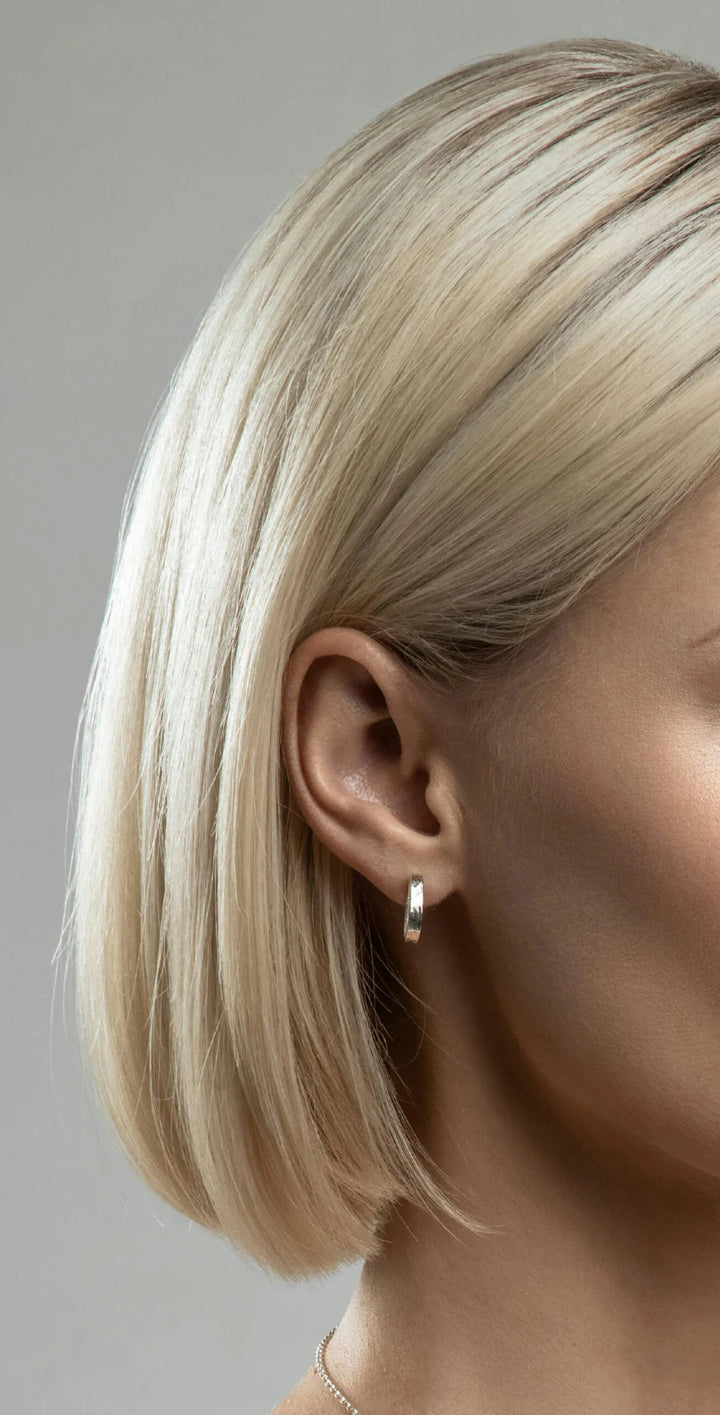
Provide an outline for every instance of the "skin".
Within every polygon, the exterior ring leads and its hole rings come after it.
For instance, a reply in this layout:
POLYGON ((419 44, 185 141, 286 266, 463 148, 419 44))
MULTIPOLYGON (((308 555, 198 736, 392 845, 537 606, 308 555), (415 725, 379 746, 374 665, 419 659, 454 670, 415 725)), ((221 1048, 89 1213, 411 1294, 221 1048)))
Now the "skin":
MULTIPOLYGON (((423 684, 388 650, 357 630, 329 627, 299 644, 287 669, 283 702, 283 743, 295 796, 313 831, 361 877, 396 965, 414 996, 392 1053, 412 1086, 412 1118, 430 1154, 462 1189, 460 1203, 501 1234, 483 1238, 403 1203, 388 1217, 382 1254, 362 1267, 359 1283, 326 1350, 326 1369, 363 1415, 718 1415, 720 1407, 720 635, 696 642, 720 625, 720 485, 714 481, 676 510, 644 547, 604 574, 512 664, 453 696, 423 684), (424 876, 425 908, 420 942, 403 943, 403 914, 410 873, 424 876)), ((328 1415, 339 1406, 311 1368, 278 1409, 284 1415, 328 1415)))

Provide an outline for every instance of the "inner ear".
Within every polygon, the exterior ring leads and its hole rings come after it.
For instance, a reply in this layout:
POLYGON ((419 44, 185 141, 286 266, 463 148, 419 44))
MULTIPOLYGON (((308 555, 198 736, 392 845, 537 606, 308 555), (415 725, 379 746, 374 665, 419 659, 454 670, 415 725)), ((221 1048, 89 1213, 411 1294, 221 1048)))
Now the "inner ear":
POLYGON ((396 725, 390 714, 384 693, 370 671, 362 664, 353 664, 351 670, 353 688, 360 702, 376 716, 367 728, 367 737, 373 750, 384 757, 400 758, 402 751, 401 739, 396 725))
POLYGON ((391 717, 388 715, 372 723, 368 729, 368 734, 374 747, 384 756, 391 756, 400 757, 402 750, 401 740, 395 723, 391 717))
POLYGON ((372 673, 362 664, 349 659, 345 661, 347 674, 352 683, 353 690, 361 701, 375 712, 382 714, 388 711, 385 696, 372 673))

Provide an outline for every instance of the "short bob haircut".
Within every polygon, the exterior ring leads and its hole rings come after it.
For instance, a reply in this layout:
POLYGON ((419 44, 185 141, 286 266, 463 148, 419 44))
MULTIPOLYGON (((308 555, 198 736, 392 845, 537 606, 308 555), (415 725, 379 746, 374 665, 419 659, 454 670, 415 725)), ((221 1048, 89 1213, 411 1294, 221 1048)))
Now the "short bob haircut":
POLYGON ((293 799, 282 751, 283 674, 292 649, 318 627, 352 625, 387 645, 416 674, 451 691, 509 659, 713 475, 720 464, 720 73, 697 63, 634 43, 586 38, 525 47, 470 63, 402 98, 341 145, 280 204, 232 265, 150 422, 126 496, 110 590, 81 713, 80 785, 69 894, 83 1062, 137 1172, 170 1204, 283 1278, 320 1274, 379 1251, 379 1222, 401 1197, 491 1233, 459 1207, 411 1126, 388 1050, 387 1018, 377 980, 380 943, 362 903, 358 876, 316 838, 293 799))

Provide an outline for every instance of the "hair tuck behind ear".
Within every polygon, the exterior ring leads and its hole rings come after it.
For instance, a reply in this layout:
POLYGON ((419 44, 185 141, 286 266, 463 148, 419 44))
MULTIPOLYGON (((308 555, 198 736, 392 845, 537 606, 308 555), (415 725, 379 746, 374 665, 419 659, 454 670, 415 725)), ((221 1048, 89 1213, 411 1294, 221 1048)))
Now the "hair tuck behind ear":
POLYGON ((301 181, 230 268, 149 428, 126 499, 112 581, 83 707, 71 925, 83 1053, 130 1160, 159 1196, 285 1278, 324 1272, 377 1251, 379 1219, 403 1196, 483 1232, 493 1231, 458 1208, 406 1120, 374 991, 373 950, 353 873, 314 836, 292 799, 280 745, 283 674, 293 647, 317 627, 346 623, 378 637, 421 674, 447 686, 480 678, 488 661, 516 651, 717 469, 720 434, 720 78, 710 69, 636 44, 584 39, 529 47, 465 65, 390 106, 301 181))

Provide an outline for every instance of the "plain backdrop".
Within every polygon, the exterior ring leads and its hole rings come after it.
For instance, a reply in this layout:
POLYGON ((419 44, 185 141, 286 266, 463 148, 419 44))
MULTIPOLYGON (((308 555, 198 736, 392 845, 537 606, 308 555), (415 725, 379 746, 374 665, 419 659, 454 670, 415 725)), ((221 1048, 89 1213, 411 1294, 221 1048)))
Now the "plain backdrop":
POLYGON ((306 1284, 275 1281, 159 1200, 136 1177, 82 1082, 75 1041, 73 990, 56 961, 72 834, 71 763, 78 716, 109 585, 124 495, 146 426, 226 269, 260 224, 303 175, 383 107, 452 68, 502 49, 554 38, 594 35, 630 38, 720 64, 720 6, 716 0, 596 0, 428 0, 255 0, 16 1, 4 7, 0 56, 2 171, 2 611, 2 983, 2 1311, 0 1315, 0 1401, 8 1415, 264 1415, 311 1365, 318 1340, 340 1319, 359 1274, 359 1264, 306 1284))

